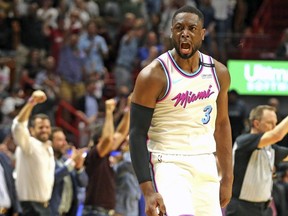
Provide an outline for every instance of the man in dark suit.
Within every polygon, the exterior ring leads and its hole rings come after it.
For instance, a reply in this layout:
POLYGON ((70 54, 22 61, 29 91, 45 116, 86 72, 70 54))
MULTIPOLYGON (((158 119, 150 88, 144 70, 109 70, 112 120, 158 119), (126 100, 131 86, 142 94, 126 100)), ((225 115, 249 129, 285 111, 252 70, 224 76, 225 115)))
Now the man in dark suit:
POLYGON ((54 152, 55 160, 55 180, 51 200, 50 199, 51 216, 66 215, 72 216, 76 216, 79 205, 77 195, 78 191, 78 187, 86 187, 88 183, 88 177, 85 171, 83 166, 85 155, 85 149, 78 149, 78 150, 73 147, 69 148, 69 145, 67 144, 66 137, 62 129, 58 127, 52 129, 51 139, 54 152))
POLYGON ((16 190, 12 173, 13 173, 13 167, 9 158, 5 153, 1 152, 0 153, 0 205, 0 216, 17 216, 22 212, 21 208, 20 203, 17 197, 16 190))

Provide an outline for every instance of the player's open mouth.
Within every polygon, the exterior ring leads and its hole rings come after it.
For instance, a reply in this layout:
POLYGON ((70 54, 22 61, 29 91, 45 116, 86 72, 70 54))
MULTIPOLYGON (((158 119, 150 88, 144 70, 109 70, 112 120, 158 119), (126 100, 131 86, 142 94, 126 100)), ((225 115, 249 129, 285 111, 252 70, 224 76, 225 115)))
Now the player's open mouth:
POLYGON ((190 47, 191 47, 189 43, 183 42, 180 44, 180 47, 181 53, 185 54, 189 54, 190 52, 190 47))

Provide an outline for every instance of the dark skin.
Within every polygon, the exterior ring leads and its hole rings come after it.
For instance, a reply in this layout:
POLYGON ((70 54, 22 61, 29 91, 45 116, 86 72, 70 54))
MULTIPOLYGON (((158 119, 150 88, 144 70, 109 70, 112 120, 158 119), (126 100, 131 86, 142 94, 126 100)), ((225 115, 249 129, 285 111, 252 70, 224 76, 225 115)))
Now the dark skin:
MULTIPOLYGON (((232 144, 230 124, 228 114, 228 91, 230 83, 230 76, 226 67, 218 61, 214 60, 216 71, 220 86, 220 91, 217 100, 217 116, 214 136, 216 141, 216 152, 221 172, 222 178, 220 184, 220 199, 221 207, 225 207, 230 201, 232 194, 232 184, 233 180, 232 163, 232 144)), ((171 37, 174 47, 174 48, 171 52, 173 57, 180 68, 189 73, 194 73, 199 67, 199 54, 197 51, 201 46, 205 33, 205 29, 203 29, 203 23, 196 14, 188 13, 180 13, 173 19, 171 30, 171 37)), ((158 61, 154 61, 142 70, 138 75, 132 97, 132 102, 150 108, 155 108, 157 100, 164 95, 167 85, 167 81, 162 67, 158 61)), ((142 190, 145 198, 146 208, 145 209, 147 216, 165 215, 166 211, 162 196, 154 190, 151 180, 140 184, 142 190), (161 211, 158 215, 157 208, 161 211)))

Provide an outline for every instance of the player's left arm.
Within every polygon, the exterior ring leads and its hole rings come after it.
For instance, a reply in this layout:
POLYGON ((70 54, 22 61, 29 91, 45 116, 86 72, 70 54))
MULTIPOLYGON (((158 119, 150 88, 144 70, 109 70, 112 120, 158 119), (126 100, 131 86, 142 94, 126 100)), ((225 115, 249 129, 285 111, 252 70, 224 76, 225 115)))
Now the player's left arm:
POLYGON ((229 202, 231 198, 232 194, 233 173, 232 160, 232 143, 231 128, 228 113, 228 91, 230 84, 230 77, 229 72, 225 66, 219 62, 215 61, 216 72, 220 86, 220 91, 217 100, 217 115, 214 135, 216 142, 216 153, 218 161, 220 166, 221 178, 220 193, 220 197, 221 207, 225 207, 229 202))

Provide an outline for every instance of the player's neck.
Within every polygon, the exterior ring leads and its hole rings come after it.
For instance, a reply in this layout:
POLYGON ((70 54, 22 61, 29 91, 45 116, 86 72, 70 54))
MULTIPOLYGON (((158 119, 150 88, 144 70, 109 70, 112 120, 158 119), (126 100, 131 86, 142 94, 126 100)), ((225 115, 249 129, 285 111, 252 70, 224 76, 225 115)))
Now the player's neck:
POLYGON ((179 56, 175 50, 174 48, 171 52, 172 55, 175 61, 180 68, 185 71, 191 73, 193 73, 198 70, 200 61, 200 55, 198 51, 192 56, 190 58, 186 59, 183 58, 179 56))

